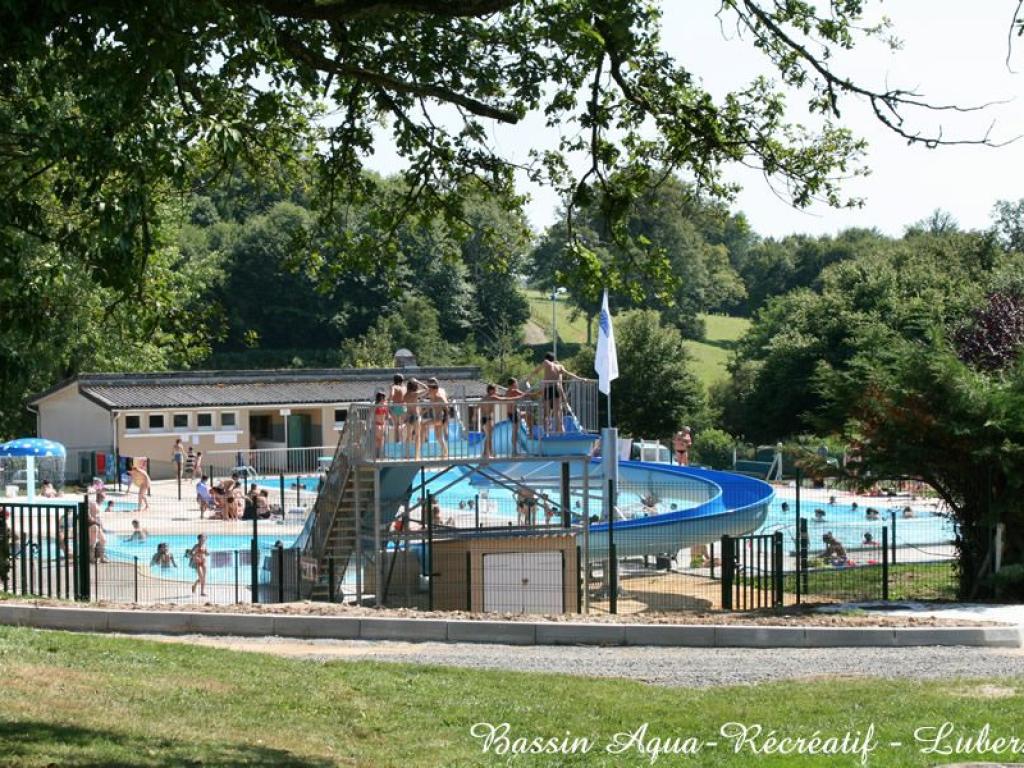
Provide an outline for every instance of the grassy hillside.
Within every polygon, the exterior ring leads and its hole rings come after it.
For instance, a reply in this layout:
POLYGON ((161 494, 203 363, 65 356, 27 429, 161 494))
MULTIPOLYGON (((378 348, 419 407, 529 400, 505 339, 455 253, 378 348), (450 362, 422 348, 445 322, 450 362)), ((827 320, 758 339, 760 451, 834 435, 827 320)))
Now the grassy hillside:
MULTIPOLYGON (((706 386, 722 380, 727 376, 726 366, 730 352, 736 340, 740 338, 749 326, 749 320, 745 318, 719 315, 702 315, 707 327, 706 341, 685 341, 686 346, 694 358, 695 371, 706 386)), ((549 345, 551 340, 551 298, 541 291, 526 290, 526 295, 530 305, 530 318, 527 322, 525 332, 527 343, 533 345, 549 345)), ((584 344, 586 340, 586 319, 581 316, 573 318, 570 306, 563 299, 556 302, 556 320, 560 345, 566 344, 566 354, 571 354, 574 345, 584 344)), ((593 331, 596 340, 596 323, 593 331)))
POLYGON ((685 345, 694 358, 695 371, 706 386, 725 379, 728 375, 726 368, 730 352, 736 342, 748 328, 750 323, 747 318, 716 315, 702 315, 707 327, 706 339, 702 342, 686 341, 685 345))

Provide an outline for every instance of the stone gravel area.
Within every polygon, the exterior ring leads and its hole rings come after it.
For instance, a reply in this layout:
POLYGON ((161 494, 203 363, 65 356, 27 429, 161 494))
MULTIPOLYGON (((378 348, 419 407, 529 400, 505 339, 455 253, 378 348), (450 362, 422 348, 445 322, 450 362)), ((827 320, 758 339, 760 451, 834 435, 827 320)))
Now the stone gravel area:
MULTIPOLYGON (((857 609, 848 611, 836 610, 835 606, 819 606, 807 605, 747 612, 720 612, 716 611, 627 614, 612 615, 604 613, 544 615, 426 611, 411 609, 383 609, 317 602, 304 602, 273 604, 133 604, 100 601, 86 604, 72 604, 77 608, 100 608, 108 610, 169 611, 326 616, 340 616, 356 618, 384 618, 537 622, 607 623, 624 624, 747 625, 829 627, 917 627, 996 626, 1013 624, 1008 622, 969 618, 946 619, 940 617, 897 612, 884 615, 857 609), (827 608, 827 612, 821 612, 818 608, 827 608)), ((70 603, 53 600, 19 600, 18 602, 51 607, 69 607, 70 603)))
POLYGON ((675 687, 707 687, 757 683, 791 679, 814 679, 844 677, 870 677, 923 679, 992 678, 1020 678, 1019 688, 1024 689, 1024 651, 1017 649, 987 649, 951 647, 796 649, 767 649, 538 646, 520 647, 488 644, 383 642, 191 636, 142 636, 150 639, 273 654, 319 662, 338 660, 367 660, 531 672, 562 673, 591 677, 623 678, 655 685, 675 687))

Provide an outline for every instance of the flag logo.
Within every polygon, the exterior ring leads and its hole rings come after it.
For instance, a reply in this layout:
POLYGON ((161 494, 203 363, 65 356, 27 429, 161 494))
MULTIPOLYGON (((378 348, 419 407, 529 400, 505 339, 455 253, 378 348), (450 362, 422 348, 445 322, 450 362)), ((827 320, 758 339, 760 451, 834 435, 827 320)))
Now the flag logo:
POLYGON ((606 395, 610 394, 611 382, 619 376, 613 326, 608 301, 608 293, 605 289, 599 317, 599 330, 597 347, 595 359, 595 370, 598 374, 598 389, 606 395))

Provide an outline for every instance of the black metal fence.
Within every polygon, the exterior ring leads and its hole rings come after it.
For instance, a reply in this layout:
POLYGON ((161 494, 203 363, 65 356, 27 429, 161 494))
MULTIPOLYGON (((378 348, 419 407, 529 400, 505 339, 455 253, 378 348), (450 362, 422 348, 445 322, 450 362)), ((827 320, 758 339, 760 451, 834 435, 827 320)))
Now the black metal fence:
MULTIPOLYGON (((17 594, 124 602, 276 602, 307 598, 425 609, 504 613, 669 613, 699 610, 747 610, 815 602, 952 598, 956 591, 956 529, 950 517, 927 488, 908 482, 879 483, 870 495, 801 482, 776 484, 771 502, 745 509, 733 501, 716 511, 716 496, 701 482, 622 482, 612 490, 595 483, 585 494, 577 478, 553 476, 526 489, 424 480, 396 499, 380 499, 385 524, 375 536, 366 505, 358 544, 343 557, 312 560, 293 548, 309 518, 320 476, 232 477, 227 472, 224 495, 211 491, 221 479, 155 481, 153 493, 139 496, 136 488, 89 494, 70 504, 5 504, 0 541, 6 542, 10 562, 2 586, 17 594), (610 516, 603 501, 609 492, 614 500, 610 516), (312 596, 302 585, 316 584, 312 596)), ((721 476, 724 497, 740 488, 729 488, 730 476, 721 476)))
POLYGON ((95 531, 89 524, 87 510, 83 504, 6 503, 0 506, 0 581, 4 591, 21 596, 64 599, 88 599, 90 592, 89 554, 94 548, 95 531))

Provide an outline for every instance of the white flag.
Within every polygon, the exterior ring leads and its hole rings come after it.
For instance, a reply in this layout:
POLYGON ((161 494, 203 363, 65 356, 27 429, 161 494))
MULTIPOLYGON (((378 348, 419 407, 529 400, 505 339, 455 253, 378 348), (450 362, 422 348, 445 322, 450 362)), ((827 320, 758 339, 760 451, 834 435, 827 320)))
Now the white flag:
POLYGON ((595 363, 595 370, 598 374, 600 391, 605 394, 610 394, 611 383, 619 374, 615 341, 608 301, 608 293, 605 289, 599 319, 599 331, 595 363))

